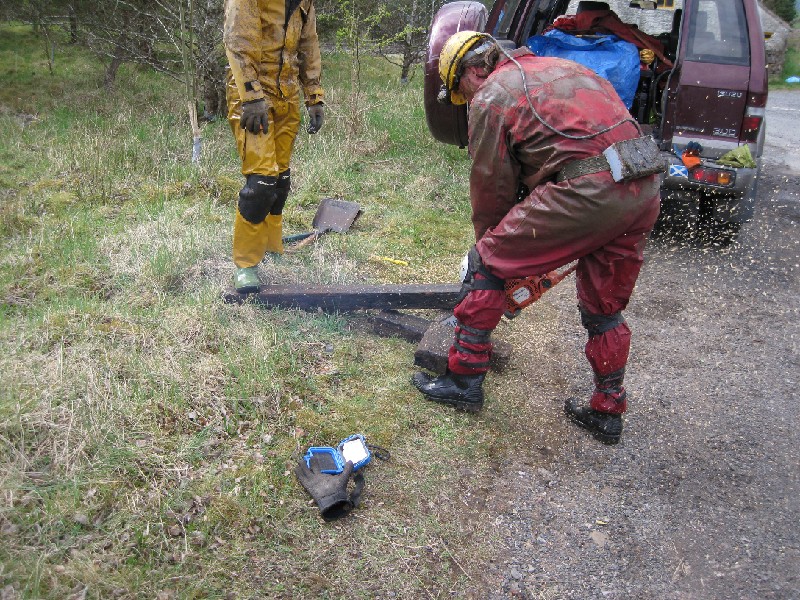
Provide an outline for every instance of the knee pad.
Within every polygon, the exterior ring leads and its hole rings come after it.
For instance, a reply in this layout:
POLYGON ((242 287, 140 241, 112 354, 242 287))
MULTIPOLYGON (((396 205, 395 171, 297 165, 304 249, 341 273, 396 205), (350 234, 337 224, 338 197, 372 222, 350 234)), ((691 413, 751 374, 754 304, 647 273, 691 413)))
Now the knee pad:
POLYGON ((240 213, 245 220, 255 224, 262 222, 273 207, 276 199, 276 188, 277 178, 273 176, 253 175, 248 175, 246 184, 239 192, 238 208, 240 213))
POLYGON ((579 305, 582 326, 587 329, 590 338, 601 334, 611 330, 625 323, 625 320, 620 311, 608 315, 591 313, 585 310, 583 306, 579 305))
POLYGON ((462 287, 456 300, 456 306, 467 297, 470 291, 477 290, 505 290, 505 281, 490 273, 483 263, 482 258, 474 245, 462 261, 461 270, 462 287))
POLYGON ((276 199, 270 211, 270 214, 277 215, 281 215, 289 194, 291 184, 290 173, 290 169, 287 170, 279 174, 276 186, 276 199))

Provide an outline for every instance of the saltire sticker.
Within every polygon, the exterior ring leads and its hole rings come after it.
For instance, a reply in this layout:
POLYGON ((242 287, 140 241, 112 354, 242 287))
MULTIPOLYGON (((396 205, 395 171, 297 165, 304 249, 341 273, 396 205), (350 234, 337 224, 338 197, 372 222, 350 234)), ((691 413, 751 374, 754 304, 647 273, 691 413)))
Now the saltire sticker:
POLYGON ((688 178, 688 168, 682 165, 670 165, 669 170, 669 177, 679 177, 688 178))

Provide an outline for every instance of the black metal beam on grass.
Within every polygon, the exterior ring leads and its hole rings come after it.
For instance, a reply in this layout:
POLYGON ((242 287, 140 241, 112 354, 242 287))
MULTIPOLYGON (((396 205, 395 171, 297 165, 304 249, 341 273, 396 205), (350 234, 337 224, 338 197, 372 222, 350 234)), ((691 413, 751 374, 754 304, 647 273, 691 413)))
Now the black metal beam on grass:
MULTIPOLYGON (((257 294, 249 295, 254 302, 275 308, 296 308, 308 311, 343 312, 366 309, 453 309, 461 287, 460 284, 433 284, 389 285, 296 285, 286 286, 272 285, 262 286, 257 294)), ((223 296, 225 302, 241 302, 249 297, 228 289, 223 296)))

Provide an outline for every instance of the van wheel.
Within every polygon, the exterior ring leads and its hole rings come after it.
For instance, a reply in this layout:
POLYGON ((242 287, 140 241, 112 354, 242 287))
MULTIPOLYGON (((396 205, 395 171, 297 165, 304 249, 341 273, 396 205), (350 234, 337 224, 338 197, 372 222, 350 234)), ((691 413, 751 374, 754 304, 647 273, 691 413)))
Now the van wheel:
POLYGON ((720 220, 714 217, 714 208, 713 201, 706 197, 702 197, 700 202, 696 233, 698 241, 705 245, 713 247, 724 248, 729 247, 736 239, 741 228, 741 223, 737 222, 720 220))

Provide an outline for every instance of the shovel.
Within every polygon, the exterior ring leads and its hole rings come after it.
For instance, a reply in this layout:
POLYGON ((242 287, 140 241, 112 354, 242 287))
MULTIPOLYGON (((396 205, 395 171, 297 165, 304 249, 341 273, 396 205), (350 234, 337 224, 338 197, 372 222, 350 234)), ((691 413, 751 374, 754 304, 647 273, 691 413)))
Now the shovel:
POLYGON ((287 236, 282 239, 283 243, 301 242, 292 249, 297 250, 311 243, 321 235, 330 231, 341 233, 346 232, 360 215, 362 211, 357 203, 333 198, 326 198, 321 201, 312 222, 312 231, 287 236))

